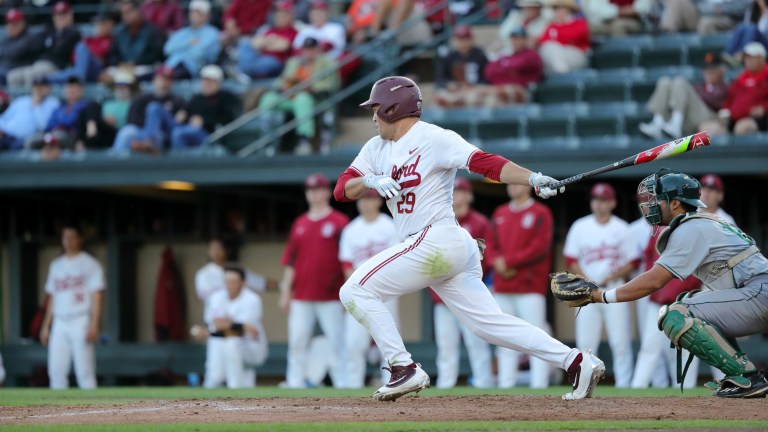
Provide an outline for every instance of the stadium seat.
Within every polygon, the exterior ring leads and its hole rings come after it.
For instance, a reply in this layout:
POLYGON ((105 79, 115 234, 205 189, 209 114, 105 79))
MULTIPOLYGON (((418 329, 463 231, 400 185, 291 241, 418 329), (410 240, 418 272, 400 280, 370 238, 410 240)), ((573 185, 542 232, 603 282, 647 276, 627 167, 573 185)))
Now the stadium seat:
POLYGON ((590 103, 599 102, 624 101, 629 99, 628 86, 626 83, 621 82, 619 83, 595 83, 585 86, 583 96, 583 100, 590 103))
POLYGON ((629 87, 630 100, 645 104, 648 100, 653 92, 656 84, 654 80, 653 82, 634 83, 629 87))
POLYGON ((527 138, 499 138, 501 139, 481 140, 474 143, 486 151, 498 154, 502 154, 525 152, 531 148, 531 140, 527 138))
POLYGON ((488 140, 504 139, 517 138, 521 137, 523 130, 520 119, 509 119, 507 120, 496 120, 484 121, 478 124, 477 129, 477 139, 484 142, 488 140))
POLYGON ((525 103, 527 104, 505 105, 499 106, 492 110, 491 109, 489 120, 493 121, 508 120, 517 120, 521 118, 536 118, 542 115, 542 106, 535 103, 525 103))
POLYGON ((626 135, 603 135, 601 136, 596 136, 582 137, 580 143, 580 147, 585 150, 610 150, 628 148, 630 144, 630 137, 626 135))
POLYGON ((635 67, 637 64, 637 58, 639 54, 640 48, 633 46, 619 49, 609 49, 599 48, 593 51, 591 58, 591 67, 598 69, 605 69, 620 68, 635 67))
POLYGON ((603 84, 608 84, 644 81, 646 78, 646 71, 644 68, 635 67, 631 68, 627 68, 607 69, 599 70, 594 84, 598 85, 603 84))
POLYGON ((549 151, 578 150, 580 146, 580 140, 575 137, 564 137, 552 137, 540 138, 531 140, 531 150, 536 151, 548 152, 549 151))
POLYGON ((692 47, 701 45, 701 36, 696 33, 663 33, 653 38, 653 46, 657 48, 678 48, 684 46, 692 47))
POLYGON ((640 52, 639 61, 638 65, 647 68, 665 66, 680 66, 685 65, 685 61, 688 51, 687 47, 683 46, 673 46, 675 47, 659 48, 653 47, 642 49, 640 52))
POLYGON ((549 118, 558 118, 581 117, 589 115, 589 106, 587 103, 579 102, 565 102, 567 103, 541 105, 542 117, 549 118))
POLYGON ((642 34, 636 35, 629 35, 622 37, 611 37, 607 38, 600 44, 599 48, 607 50, 624 50, 639 47, 645 47, 653 45, 653 39, 652 35, 642 34))
POLYGON ((576 135, 583 138, 587 136, 591 137, 598 136, 612 136, 620 134, 623 128, 623 122, 620 115, 616 115, 599 118, 582 118, 576 119, 575 125, 576 135))
POLYGON ((558 137, 573 136, 573 121, 569 118, 563 118, 557 119, 544 117, 539 119, 528 119, 524 122, 525 126, 526 135, 531 138, 550 137, 558 137))
POLYGON ((676 77, 681 76, 692 82, 701 81, 701 74, 700 70, 691 66, 665 66, 661 67, 651 68, 647 69, 647 81, 651 82, 655 82, 660 78, 664 76, 671 77, 676 77))
POLYGON ((538 86, 534 95, 534 101, 541 103, 550 103, 573 102, 578 100, 582 86, 582 84, 578 83, 549 84, 545 82, 538 86))
POLYGON ((563 74, 557 74, 551 75, 546 78, 546 82, 549 84, 567 84, 579 82, 586 82, 595 81, 598 77, 598 71, 594 69, 582 69, 563 74))
POLYGON ((618 115, 627 116, 638 115, 640 108, 638 103, 634 101, 623 101, 619 102, 604 102, 594 103, 589 105, 589 118, 611 117, 618 115))

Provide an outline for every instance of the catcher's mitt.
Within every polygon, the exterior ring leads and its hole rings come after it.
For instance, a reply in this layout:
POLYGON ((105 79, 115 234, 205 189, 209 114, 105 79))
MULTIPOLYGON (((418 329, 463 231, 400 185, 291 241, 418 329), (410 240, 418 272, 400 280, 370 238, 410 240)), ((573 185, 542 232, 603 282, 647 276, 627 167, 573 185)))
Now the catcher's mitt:
POLYGON ((549 275, 551 291, 557 300, 565 303, 570 307, 581 307, 593 302, 592 293, 600 288, 593 282, 580 275, 567 272, 557 272, 549 275))

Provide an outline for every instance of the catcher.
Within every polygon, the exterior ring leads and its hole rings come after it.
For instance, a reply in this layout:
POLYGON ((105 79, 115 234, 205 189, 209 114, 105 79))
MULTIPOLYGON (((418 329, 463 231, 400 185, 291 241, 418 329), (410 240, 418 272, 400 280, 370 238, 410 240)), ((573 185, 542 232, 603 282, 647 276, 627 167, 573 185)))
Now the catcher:
MULTIPOLYGON (((740 349, 734 338, 768 331, 768 261, 760 252, 753 239, 734 226, 715 216, 697 212, 697 207, 705 207, 699 199, 701 186, 697 180, 685 174, 664 169, 642 180, 638 188, 638 195, 648 194, 647 201, 639 202, 640 210, 651 225, 670 225, 660 235, 656 246, 660 256, 652 268, 617 289, 602 291, 592 282, 578 275, 563 272, 550 275, 550 286, 556 298, 575 308, 594 303, 628 302, 647 296, 661 288, 674 277, 682 280, 692 274, 702 282, 703 291, 682 294, 673 304, 661 308, 657 324, 677 349, 686 349, 703 361, 721 370, 726 376, 721 380, 705 384, 719 397, 742 398, 764 397, 768 391, 768 381, 740 349)), ((678 381, 682 381, 688 366, 681 372, 678 356, 678 381)))

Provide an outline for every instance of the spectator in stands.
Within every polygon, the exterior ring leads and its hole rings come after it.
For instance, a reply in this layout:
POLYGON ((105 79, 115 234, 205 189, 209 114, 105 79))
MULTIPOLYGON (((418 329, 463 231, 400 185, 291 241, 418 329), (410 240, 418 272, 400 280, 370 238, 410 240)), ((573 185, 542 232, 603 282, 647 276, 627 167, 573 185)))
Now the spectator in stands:
POLYGON ((724 196, 724 185, 721 177, 716 174, 705 174, 700 178, 701 190, 700 200, 707 206, 698 209, 702 212, 714 214, 725 220, 731 224, 736 225, 734 218, 724 210, 721 206, 724 196))
POLYGON ((766 0, 754 0, 742 23, 738 25, 727 45, 725 51, 727 55, 726 60, 734 66, 738 66, 742 59, 744 47, 751 42, 760 42, 764 47, 768 48, 768 5, 766 5, 766 0))
POLYGON ((98 133, 92 127, 81 136, 79 128, 88 113, 87 111, 93 102, 83 97, 83 83, 78 77, 73 76, 68 79, 64 89, 64 96, 65 104, 57 108, 52 114, 43 132, 36 133, 26 141, 25 146, 31 149, 39 149, 49 146, 55 146, 61 149, 76 150, 84 150, 82 142, 79 138, 89 135, 93 136, 98 133))
POLYGON ((716 119, 716 114, 725 101, 728 87, 725 81, 725 66, 720 56, 716 53, 705 54, 704 82, 693 86, 686 77, 679 76, 674 78, 662 77, 657 81, 655 89, 647 105, 648 110, 653 114, 652 122, 639 124, 639 131, 652 139, 660 139, 665 135, 676 138, 688 134, 695 133, 703 122, 716 119))
POLYGON ((177 0, 144 0, 141 6, 141 12, 147 21, 159 28, 167 35, 183 27, 184 23, 184 16, 183 11, 177 0))
POLYGON ((754 0, 699 0, 694 3, 700 14, 700 19, 697 26, 697 33, 705 35, 720 33, 732 30, 750 8, 754 0))
POLYGON ((654 5, 654 0, 590 0, 586 1, 582 0, 581 5, 589 25, 590 33, 618 37, 624 36, 630 33, 640 33, 643 29, 643 25, 642 20, 650 14, 654 5))
POLYGON ((107 56, 110 67, 102 75, 101 79, 106 82, 111 82, 112 76, 117 69, 128 69, 140 80, 153 74, 157 64, 163 61, 163 44, 165 39, 161 30, 144 20, 136 0, 123 0, 120 5, 122 23, 114 31, 113 43, 107 56))
POLYGON ((34 78, 41 75, 46 75, 52 72, 63 69, 70 65, 75 47, 81 36, 79 31, 74 24, 74 18, 70 4, 60 1, 53 6, 53 25, 46 28, 37 38, 42 51, 37 60, 30 65, 13 69, 7 73, 7 83, 12 86, 23 86, 30 87, 34 78))
POLYGON ((551 0, 550 5, 554 11, 553 21, 545 30, 539 40, 540 48, 539 52, 541 56, 547 73, 561 74, 587 67, 587 56, 586 52, 590 47, 590 38, 589 31, 586 20, 575 15, 579 12, 579 7, 575 0, 551 0))
POLYGON ((65 83, 69 77, 75 75, 85 82, 96 82, 106 62, 106 58, 112 44, 114 27, 116 21, 114 16, 110 14, 99 14, 94 19, 96 26, 96 32, 94 36, 86 37, 75 45, 74 63, 71 67, 49 74, 48 79, 54 83, 65 83))
POLYGON ((525 30, 529 38, 528 42, 530 46, 535 46, 537 42, 546 28, 550 23, 552 19, 552 13, 551 9, 543 7, 542 0, 518 0, 516 3, 516 8, 511 10, 499 27, 498 38, 494 43, 490 51, 496 53, 500 56, 507 55, 512 52, 512 48, 510 44, 510 33, 514 30, 521 28, 525 30))
POLYGON ((266 18, 272 3, 270 0, 233 0, 226 9, 223 16, 223 29, 221 33, 221 46, 226 47, 231 45, 235 45, 241 36, 247 35, 255 33, 257 29, 266 23, 266 18))
POLYGON ((504 56, 488 64, 484 74, 485 78, 491 85, 491 91, 485 95, 485 105, 493 107, 501 105, 526 102, 529 98, 528 88, 533 84, 537 84, 543 79, 543 64, 538 52, 528 46, 527 32, 524 28, 510 30, 510 35, 512 51, 510 55, 504 56))
POLYGON ((670 33, 691 32, 696 31, 699 21, 700 16, 698 11, 691 0, 666 0, 660 3, 663 7, 660 18, 660 26, 662 31, 670 33))
POLYGON ((238 58, 238 70, 251 78, 269 78, 278 76, 282 71, 284 66, 292 51, 292 43, 298 32, 293 25, 293 4, 288 1, 281 1, 275 4, 274 25, 268 28, 264 27, 253 36, 249 38, 242 38, 239 43, 238 58))
POLYGON ((36 60, 41 48, 37 42, 38 37, 29 30, 23 13, 19 9, 11 8, 6 11, 5 18, 7 36, 0 41, 0 83, 5 83, 7 74, 10 70, 30 65, 36 60))
POLYGON ((186 106, 186 109, 178 111, 175 118, 177 125, 173 127, 171 138, 171 145, 173 149, 187 149, 199 147, 207 137, 211 133, 218 127, 231 122, 238 116, 242 108, 240 98, 220 87, 224 78, 223 71, 219 66, 210 64, 203 67, 200 72, 201 82, 201 92, 193 97, 186 106))
POLYGON ((322 49, 326 56, 337 61, 340 58, 344 51, 346 43, 345 29, 341 24, 334 22, 329 22, 328 3, 321 0, 311 2, 310 17, 310 24, 301 29, 293 41, 293 46, 294 50, 303 50, 304 42, 307 38, 312 38, 319 42, 322 49))
POLYGON ((128 113, 134 93, 138 90, 136 84, 135 78, 129 71, 120 71, 115 77, 113 84, 113 90, 114 98, 104 102, 102 106, 102 117, 104 122, 116 130, 120 129, 127 124, 128 113))
MULTIPOLYGON (((339 88, 339 78, 337 73, 328 73, 336 69, 336 62, 328 56, 323 54, 318 40, 310 37, 304 40, 300 54, 289 59, 279 79, 279 90, 270 91, 263 95, 259 102, 259 109, 263 111, 276 110, 287 112, 291 112, 298 122, 296 131, 299 141, 295 149, 295 154, 304 155, 312 152, 311 140, 315 137, 316 131, 315 120, 312 115, 318 100, 326 97, 339 88), (286 98, 282 93, 289 91, 295 86, 308 81, 315 82, 312 86, 292 96, 286 98)), ((325 151, 328 143, 324 141, 321 145, 321 150, 325 151)))
POLYGON ((437 105, 447 107, 453 107, 469 105, 474 106, 480 103, 478 99, 480 94, 478 85, 485 83, 484 73, 488 60, 483 50, 474 44, 471 28, 465 25, 459 25, 454 28, 452 35, 452 50, 446 55, 438 59, 436 83, 437 88, 434 98, 437 105))
POLYGON ((31 95, 26 95, 15 98, 6 111, 0 117, 0 150, 18 150, 23 148, 25 140, 36 133, 44 130, 52 114, 60 105, 59 99, 51 95, 51 85, 45 77, 37 77, 33 82, 31 95))
POLYGON ((385 29, 391 34, 396 34, 395 40, 399 45, 412 46, 430 39, 432 35, 431 29, 424 16, 423 6, 416 1, 410 0, 355 0, 350 7, 348 13, 351 25, 349 31, 351 40, 356 43, 361 43, 376 37, 385 29), (402 25, 404 30, 397 33, 402 25))
POLYGON ((768 67, 766 67, 766 48, 758 42, 750 42, 744 49, 744 70, 731 84, 728 90, 725 102, 718 112, 719 121, 704 122, 701 128, 713 135, 722 134, 730 130, 735 134, 749 134, 762 130, 766 130, 766 108, 768 108, 768 67))
POLYGON ((113 147, 116 152, 126 153, 132 151, 144 153, 157 154, 169 143, 171 131, 175 125, 174 115, 184 108, 185 102, 172 94, 173 76, 173 71, 168 68, 159 67, 154 75, 152 92, 141 94, 134 98, 129 108, 127 118, 127 124, 118 131, 113 147))
POLYGON ((164 47, 164 52, 168 57, 164 65, 174 70, 174 78, 185 79, 196 77, 202 66, 211 63, 215 63, 220 52, 219 37, 219 31, 213 26, 209 24, 211 6, 208 0, 191 0, 189 8, 189 26, 179 29, 170 36, 164 47))

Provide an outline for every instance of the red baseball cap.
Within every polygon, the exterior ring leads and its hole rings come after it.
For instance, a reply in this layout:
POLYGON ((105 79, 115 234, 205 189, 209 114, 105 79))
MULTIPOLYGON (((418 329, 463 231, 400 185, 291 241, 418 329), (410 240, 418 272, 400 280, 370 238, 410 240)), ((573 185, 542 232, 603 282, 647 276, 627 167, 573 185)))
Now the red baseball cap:
POLYGON ((314 173, 307 177, 304 183, 305 189, 320 188, 326 188, 330 187, 330 182, 328 178, 324 175, 319 173, 314 173))
POLYGON ((318 0, 316 1, 312 1, 311 4, 311 8, 314 9, 322 9, 327 10, 328 8, 328 1, 318 0))
POLYGON ((457 189, 469 192, 472 192, 472 187, 470 182, 466 178, 460 177, 456 177, 454 181, 454 189, 457 189))
POLYGON ((282 1, 278 1, 274 3, 274 6, 276 10, 290 11, 293 10, 293 3, 290 1, 284 0, 282 1))
POLYGON ((53 11, 55 13, 66 13, 70 11, 71 7, 68 2, 60 1, 54 4, 53 11))
POLYGON ((714 189, 721 192, 725 189, 721 177, 715 174, 707 174, 702 176, 700 182, 702 187, 706 187, 714 189))
POLYGON ((592 199, 613 200, 616 198, 615 190, 610 184, 602 182, 594 184, 591 189, 590 196, 592 199))
POLYGON ((158 76, 163 77, 169 79, 173 79, 173 70, 165 65, 160 65, 155 71, 155 76, 158 76))
POLYGON ((23 12, 19 9, 15 8, 10 8, 5 14, 5 22, 7 23, 23 21, 24 20, 24 16, 23 12))
POLYGON ((452 34, 454 37, 463 38, 471 38, 472 36, 472 32, 471 28, 467 25, 459 25, 454 28, 452 34))

